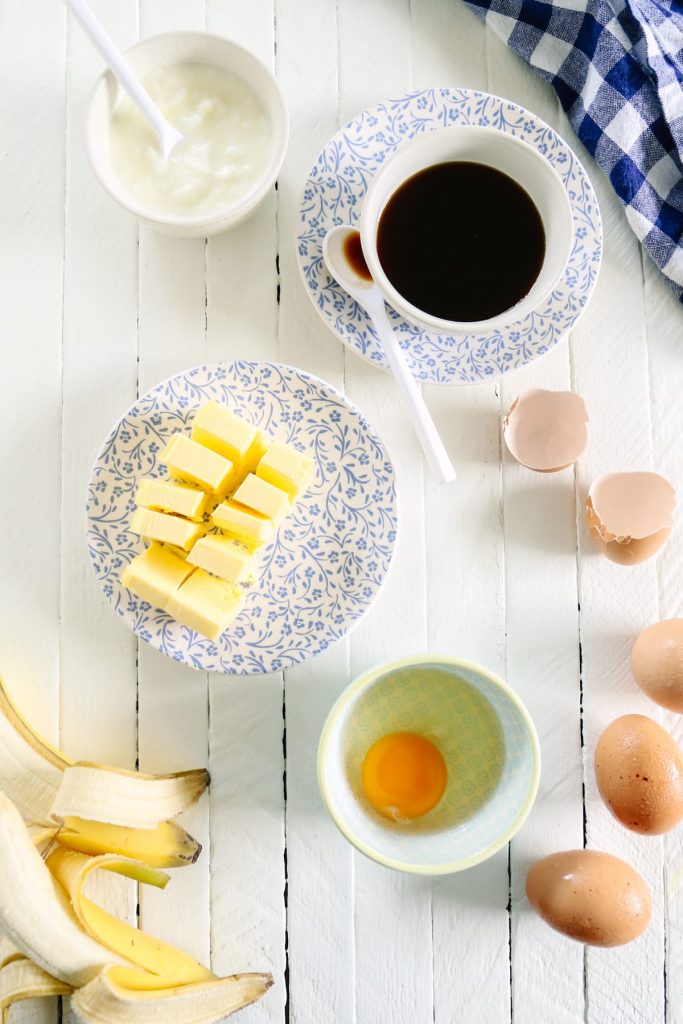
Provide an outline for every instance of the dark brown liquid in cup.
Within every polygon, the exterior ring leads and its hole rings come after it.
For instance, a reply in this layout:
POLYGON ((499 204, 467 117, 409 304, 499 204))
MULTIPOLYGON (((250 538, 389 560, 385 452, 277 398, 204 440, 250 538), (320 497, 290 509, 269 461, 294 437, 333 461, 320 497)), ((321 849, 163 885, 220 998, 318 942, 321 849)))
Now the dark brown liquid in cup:
POLYGON ((435 165, 413 175, 391 196, 380 217, 377 238, 378 258, 388 279, 401 296, 422 311, 444 319, 467 322, 485 320, 511 309, 529 293, 541 270, 547 248, 542 218, 528 193, 509 176, 489 166, 473 162, 455 161, 435 165))

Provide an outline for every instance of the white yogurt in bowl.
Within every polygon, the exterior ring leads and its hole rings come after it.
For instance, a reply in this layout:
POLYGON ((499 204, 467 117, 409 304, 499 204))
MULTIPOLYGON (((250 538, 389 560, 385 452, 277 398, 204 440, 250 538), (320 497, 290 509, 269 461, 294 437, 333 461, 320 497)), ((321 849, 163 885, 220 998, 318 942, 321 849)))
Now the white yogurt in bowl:
POLYGON ((102 185, 119 204, 144 221, 167 233, 183 236, 204 236, 224 231, 247 217, 273 187, 287 150, 288 118, 282 97, 271 72, 248 51, 227 39, 198 32, 174 32, 141 41, 126 52, 126 57, 168 120, 186 137, 164 162, 153 129, 110 72, 104 73, 96 84, 88 111, 86 136, 89 158, 102 185))
POLYGON ((162 214, 190 215, 214 214, 240 201, 265 172, 271 148, 271 127, 269 115, 255 92, 238 76, 219 67, 199 64, 166 65, 146 75, 142 82, 169 122, 185 135, 185 141, 175 148, 168 160, 163 159, 157 138, 150 124, 129 96, 124 96, 114 114, 111 124, 111 163, 123 185, 137 201, 162 214))

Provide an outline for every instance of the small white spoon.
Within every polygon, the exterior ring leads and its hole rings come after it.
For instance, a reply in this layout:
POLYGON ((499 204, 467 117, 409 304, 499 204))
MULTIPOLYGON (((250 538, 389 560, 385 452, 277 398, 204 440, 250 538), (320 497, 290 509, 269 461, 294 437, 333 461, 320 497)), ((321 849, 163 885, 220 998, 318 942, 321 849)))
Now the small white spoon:
POLYGON ((347 226, 339 226, 328 231, 323 242, 323 256, 328 270, 341 287, 350 294, 371 318, 398 385, 409 410, 414 427, 430 467, 440 482, 450 482, 456 479, 455 471, 418 386, 408 366, 392 329, 386 310, 383 296, 372 279, 361 276, 346 256, 345 243, 351 235, 359 235, 356 230, 347 226))
POLYGON ((108 66, 151 124, 159 140, 162 157, 167 160, 173 149, 186 138, 168 122, 154 102, 86 0, 65 0, 66 4, 76 16, 87 34, 103 56, 108 66))

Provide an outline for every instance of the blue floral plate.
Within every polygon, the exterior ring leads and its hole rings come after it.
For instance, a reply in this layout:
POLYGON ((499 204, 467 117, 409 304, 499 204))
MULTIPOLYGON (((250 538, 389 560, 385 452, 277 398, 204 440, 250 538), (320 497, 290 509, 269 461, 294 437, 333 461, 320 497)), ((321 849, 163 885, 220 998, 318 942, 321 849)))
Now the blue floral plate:
POLYGON ((488 125, 522 138, 548 158, 560 175, 570 196, 575 226, 574 246, 565 272, 556 289, 536 310, 505 328, 485 334, 450 336, 427 333, 389 309, 398 338, 414 375, 420 381, 442 384, 480 383, 520 367, 550 350, 569 331, 585 308, 596 283, 602 252, 602 227, 596 195, 584 169, 568 144, 537 116, 507 100, 473 90, 441 88, 413 92, 370 108, 348 122, 324 147, 306 181, 299 210, 298 259, 306 290, 321 316, 342 341, 362 357, 388 370, 388 364, 367 315, 327 273, 322 257, 322 241, 329 228, 341 224, 357 225, 368 182, 401 142, 423 132, 450 125, 488 125))
POLYGON ((87 499, 87 543, 95 572, 115 611, 140 638, 169 656, 196 669, 233 674, 255 674, 283 670, 317 654, 345 635, 369 609, 387 577, 396 541, 397 505, 394 471, 384 445, 358 411, 330 385, 302 371, 272 362, 238 362, 196 367, 165 381, 139 399, 117 423, 100 450, 89 479, 87 499), (245 608, 216 644, 170 618, 167 614, 132 595, 119 581, 123 569, 145 546, 128 528, 140 477, 161 475, 158 457, 171 433, 189 430, 195 411, 208 399, 224 400, 245 419, 314 454, 318 466, 315 482, 282 524, 273 543, 263 550, 259 582, 248 590, 245 608))

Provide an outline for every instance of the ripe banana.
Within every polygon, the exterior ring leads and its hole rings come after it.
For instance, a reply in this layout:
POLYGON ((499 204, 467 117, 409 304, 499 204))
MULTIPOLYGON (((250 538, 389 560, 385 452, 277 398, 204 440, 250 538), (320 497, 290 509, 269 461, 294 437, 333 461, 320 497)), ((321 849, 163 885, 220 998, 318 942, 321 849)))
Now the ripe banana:
POLYGON ((195 863, 201 852, 202 846, 179 825, 172 821, 163 822, 154 829, 135 829, 95 822, 76 817, 67 817, 55 837, 62 846, 75 851, 95 855, 109 853, 118 854, 141 862, 151 867, 166 868, 181 867, 195 863))
POLYGON ((0 930, 13 945, 47 973, 73 986, 85 985, 105 967, 115 963, 128 965, 129 961, 124 960, 85 934, 75 918, 66 895, 51 874, 34 845, 18 811, 6 796, 0 792, 0 930))
POLYGON ((0 785, 27 821, 43 824, 50 824, 50 810, 60 784, 63 770, 70 763, 29 728, 14 706, 0 680, 0 785))
POLYGON ((85 896, 84 891, 88 877, 98 869, 113 871, 149 883, 163 887, 168 878, 164 873, 114 856, 94 857, 57 848, 47 857, 47 867, 70 897, 72 907, 80 925, 89 936, 115 953, 130 960, 145 971, 121 971, 117 976, 121 984, 130 989, 163 989, 215 979, 215 975, 184 952, 131 926, 105 911, 85 896))
POLYGON ((52 819, 60 820, 75 817, 131 828, 154 829, 162 822, 174 817, 194 804, 205 790, 209 782, 208 771, 201 769, 157 776, 85 763, 76 763, 63 772, 60 786, 51 808, 52 819))
POLYGON ((71 987, 48 974, 25 957, 20 956, 0 968, 0 1021, 4 1024, 9 1024, 9 1012, 11 1005, 24 999, 66 995, 72 991, 71 987))
POLYGON ((71 1004, 79 1019, 85 1024, 213 1024, 260 998, 272 986, 272 977, 268 974, 242 974, 197 985, 189 985, 160 992, 131 992, 120 986, 117 980, 118 968, 103 972, 91 982, 73 994, 71 1004))
POLYGON ((4 935, 0 937, 0 969, 15 959, 21 958, 23 955, 4 935))

